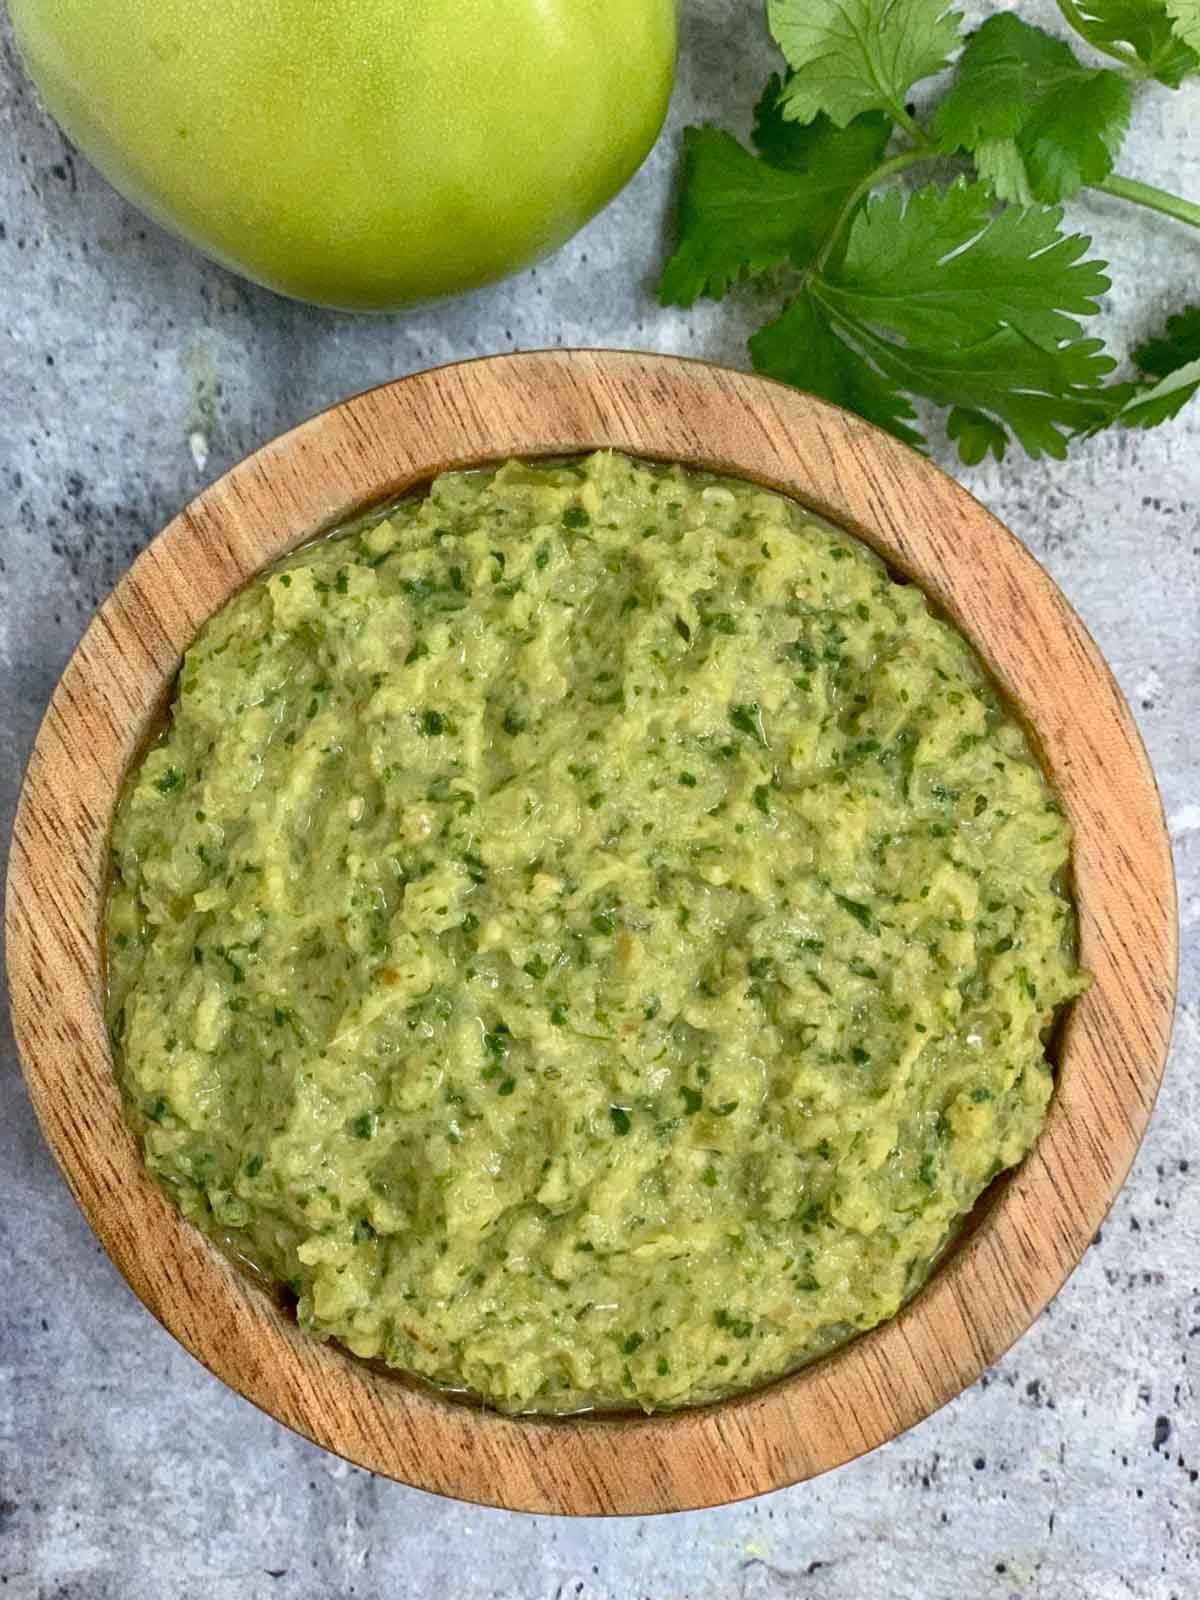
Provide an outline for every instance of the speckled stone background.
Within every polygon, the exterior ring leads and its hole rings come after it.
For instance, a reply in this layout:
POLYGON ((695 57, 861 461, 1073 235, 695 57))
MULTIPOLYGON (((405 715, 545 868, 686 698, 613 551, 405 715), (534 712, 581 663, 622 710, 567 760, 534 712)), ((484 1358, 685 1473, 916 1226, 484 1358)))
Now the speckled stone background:
MULTIPOLYGON (((1128 1186, 1079 1270, 1039 1324, 972 1390, 893 1445, 822 1480, 734 1508, 647 1521, 554 1521, 455 1505, 372 1478, 295 1438, 211 1379, 139 1306, 93 1240, 40 1139, 6 1032, 0 1058, 0 1591, 23 1600, 408 1600, 682 1600, 1008 1600, 1192 1600, 1200 1591, 1200 401, 1173 426, 1148 435, 1115 435, 1079 447, 1068 464, 1013 462, 959 473, 1051 569, 1099 640, 1135 709, 1157 770, 1178 856, 1185 955, 1174 1054, 1155 1119, 1128 1186)), ((6 838, 19 775, 52 686, 94 607, 142 544, 203 485, 260 442, 347 393, 429 364, 513 347, 584 344, 686 351, 741 364, 755 297, 683 314, 658 309, 651 288, 668 229, 679 126, 706 117, 740 126, 774 58, 756 7, 743 0, 685 0, 681 78, 669 129, 647 166, 616 203, 552 261, 474 298, 389 319, 346 318, 283 302, 210 266, 131 212, 65 144, 24 83, 6 25, 0 23, 0 799, 6 838)), ((1109 328, 1118 347, 1145 333, 1200 283, 1200 238, 1095 196, 1076 212, 1116 267, 1109 328)), ((1130 174, 1200 195, 1200 84, 1180 94, 1146 90, 1120 168, 1130 174)), ((1050 0, 1030 0, 1022 14, 1049 23, 1050 0)))

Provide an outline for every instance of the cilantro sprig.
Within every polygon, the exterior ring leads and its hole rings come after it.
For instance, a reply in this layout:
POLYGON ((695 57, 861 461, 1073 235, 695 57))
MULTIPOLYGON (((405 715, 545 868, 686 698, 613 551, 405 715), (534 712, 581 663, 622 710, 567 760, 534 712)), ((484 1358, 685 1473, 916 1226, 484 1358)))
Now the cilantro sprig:
POLYGON ((1111 283, 1086 234, 1065 232, 1063 205, 1091 187, 1200 227, 1200 206, 1113 171, 1140 84, 1153 81, 1173 89, 1200 72, 1200 0, 1057 0, 1064 18, 1106 64, 1082 62, 1067 43, 1005 11, 963 38, 960 18, 944 0, 767 0, 768 23, 789 68, 769 81, 756 109, 750 149, 716 126, 685 129, 677 245, 658 287, 663 303, 689 307, 699 296, 724 297, 740 280, 773 273, 789 283, 787 303, 749 341, 754 368, 853 410, 920 448, 925 443, 914 400, 939 406, 964 462, 1001 457, 1014 439, 1031 455, 1064 456, 1070 440, 1114 423, 1143 428, 1171 419, 1200 387, 1200 306, 1186 308, 1132 354, 1138 377, 1112 382, 1116 362, 1089 328, 1111 283), (944 69, 958 51, 954 75, 924 120, 910 104, 913 86, 944 69), (928 164, 934 181, 906 191, 893 180, 928 164))

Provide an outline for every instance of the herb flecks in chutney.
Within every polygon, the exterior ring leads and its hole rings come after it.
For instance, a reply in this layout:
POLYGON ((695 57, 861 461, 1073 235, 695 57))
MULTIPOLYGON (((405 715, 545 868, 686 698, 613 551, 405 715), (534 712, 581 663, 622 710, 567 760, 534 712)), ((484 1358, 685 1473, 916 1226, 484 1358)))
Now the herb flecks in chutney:
POLYGON ((116 821, 109 925, 111 1034, 148 1163, 185 1213, 293 1288, 308 1331, 512 1409, 680 1405, 756 1383, 893 1313, 984 1185, 1032 1144, 1052 1089, 1043 1041, 1055 1008, 1078 991, 1071 906, 1060 890, 1070 831, 1016 725, 1003 713, 965 642, 863 548, 781 496, 600 453, 585 462, 446 476, 380 521, 296 553, 230 601, 187 654, 169 727, 130 783, 116 821))

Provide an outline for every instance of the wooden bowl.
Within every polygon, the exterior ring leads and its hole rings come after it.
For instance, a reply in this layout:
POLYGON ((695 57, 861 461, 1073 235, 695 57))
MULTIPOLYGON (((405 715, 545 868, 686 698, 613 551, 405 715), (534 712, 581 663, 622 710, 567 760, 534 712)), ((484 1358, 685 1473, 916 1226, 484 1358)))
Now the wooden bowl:
POLYGON ((1159 1086, 1173 1010, 1177 931, 1171 857, 1156 785, 1130 711, 1086 630, 1048 576, 994 517, 926 460, 854 416, 772 382, 681 359, 627 353, 563 351, 506 356, 428 371, 347 400, 258 451, 192 502, 141 554, 93 619, 53 696, 31 758, 17 817, 7 897, 8 956, 15 1027, 34 1108, 73 1193, 108 1253, 147 1308, 213 1373, 292 1429, 368 1469, 431 1491, 529 1512, 643 1513, 724 1503, 813 1476, 893 1438, 957 1394, 1027 1328, 1080 1259, 1127 1174, 1159 1086), (516 456, 562 455, 603 446, 744 476, 791 495, 854 533, 919 584, 968 637, 1029 726, 1073 824, 1082 960, 1094 979, 1057 1034, 1057 1087, 1042 1135, 1021 1167, 991 1188, 929 1285, 898 1316, 802 1371, 739 1399, 671 1416, 555 1419, 511 1418, 444 1399, 304 1336, 287 1313, 181 1218, 150 1179, 123 1115, 102 1013, 101 923, 111 820, 123 774, 167 700, 183 653, 205 620, 252 574, 292 546, 444 470, 516 456))

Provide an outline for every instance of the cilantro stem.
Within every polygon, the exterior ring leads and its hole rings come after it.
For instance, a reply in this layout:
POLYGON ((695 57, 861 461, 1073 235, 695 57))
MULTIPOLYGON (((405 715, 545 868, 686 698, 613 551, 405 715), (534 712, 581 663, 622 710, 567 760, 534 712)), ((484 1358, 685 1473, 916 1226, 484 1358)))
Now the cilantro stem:
POLYGON ((1108 194, 1143 206, 1194 227, 1200 228, 1200 205, 1184 199, 1151 185, 1111 173, 1107 178, 1091 187, 1108 194))
POLYGON ((933 142, 922 127, 904 106, 893 102, 888 106, 888 111, 896 124, 907 132, 915 147, 933 154, 933 142))
POLYGON ((937 158, 939 152, 917 127, 922 142, 920 146, 903 151, 883 162, 866 175, 850 192, 838 213, 812 263, 811 272, 818 276, 825 265, 840 235, 862 199, 880 182, 915 165, 937 158))
POLYGON ((1089 37, 1086 23, 1074 0, 1057 0, 1058 8, 1068 24, 1096 50, 1123 65, 1140 80, 1152 75, 1154 68, 1141 60, 1135 53, 1114 42, 1100 42, 1089 37))

